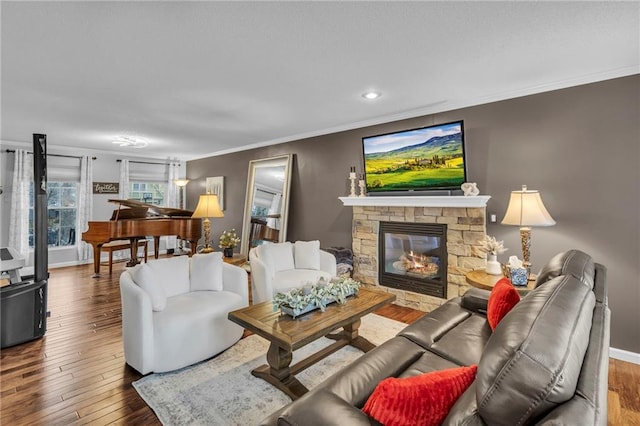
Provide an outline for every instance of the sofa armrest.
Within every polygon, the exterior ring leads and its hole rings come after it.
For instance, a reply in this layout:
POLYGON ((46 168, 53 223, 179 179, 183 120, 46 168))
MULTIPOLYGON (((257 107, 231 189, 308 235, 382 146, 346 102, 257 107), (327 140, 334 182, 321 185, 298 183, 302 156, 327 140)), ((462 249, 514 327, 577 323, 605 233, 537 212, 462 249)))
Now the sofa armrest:
POLYGON ((252 298, 254 304, 266 301, 272 300, 273 296, 273 278, 269 268, 261 259, 256 256, 251 256, 250 259, 252 290, 252 298))
POLYGON ((462 307, 469 310, 474 312, 486 314, 488 302, 490 291, 476 288, 470 288, 462 297, 460 303, 462 307))
POLYGON ((380 424, 365 414, 359 409, 348 403, 333 393, 322 390, 311 394, 312 398, 307 398, 303 397, 279 411, 275 413, 260 423, 263 425, 296 426, 302 425, 309 426, 329 426, 333 425, 340 426, 345 425, 356 426, 361 425, 365 426, 376 425, 380 424))
POLYGON ((320 269, 329 273, 333 277, 337 276, 337 262, 335 256, 332 254, 323 250, 320 250, 320 269))
POLYGON ((126 362, 132 367, 142 374, 146 374, 154 370, 154 344, 153 313, 150 298, 144 290, 134 283, 129 271, 121 273, 120 286, 122 309, 122 323, 123 343, 126 362))
POLYGON ((248 275, 245 270, 237 266, 225 263, 223 265, 223 289, 240 295, 247 306, 249 305, 248 292, 248 275))

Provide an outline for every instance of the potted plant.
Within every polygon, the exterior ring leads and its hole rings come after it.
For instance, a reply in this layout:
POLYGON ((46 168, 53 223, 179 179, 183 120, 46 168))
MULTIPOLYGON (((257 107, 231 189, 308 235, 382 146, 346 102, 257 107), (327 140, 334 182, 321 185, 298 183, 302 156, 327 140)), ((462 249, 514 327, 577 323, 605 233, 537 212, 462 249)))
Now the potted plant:
POLYGON ((481 241, 479 249, 483 252, 487 254, 487 258, 486 273, 494 275, 502 275, 502 269, 500 264, 497 260, 497 255, 502 253, 507 250, 504 246, 503 241, 497 241, 496 238, 488 235, 485 235, 484 239, 481 241))
POLYGON ((241 239, 237 235, 235 229, 230 230, 225 230, 221 235, 219 241, 219 247, 223 249, 224 257, 233 257, 233 249, 237 246, 241 239))

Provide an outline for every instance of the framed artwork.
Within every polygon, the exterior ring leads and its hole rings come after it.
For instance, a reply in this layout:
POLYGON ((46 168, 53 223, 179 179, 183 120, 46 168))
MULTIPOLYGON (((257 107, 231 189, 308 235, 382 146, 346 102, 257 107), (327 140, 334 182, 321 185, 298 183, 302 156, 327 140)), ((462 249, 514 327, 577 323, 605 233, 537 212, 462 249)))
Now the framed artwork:
POLYGON ((212 194, 218 195, 219 202, 221 210, 225 211, 224 196, 224 176, 220 176, 216 177, 206 177, 206 192, 212 194))

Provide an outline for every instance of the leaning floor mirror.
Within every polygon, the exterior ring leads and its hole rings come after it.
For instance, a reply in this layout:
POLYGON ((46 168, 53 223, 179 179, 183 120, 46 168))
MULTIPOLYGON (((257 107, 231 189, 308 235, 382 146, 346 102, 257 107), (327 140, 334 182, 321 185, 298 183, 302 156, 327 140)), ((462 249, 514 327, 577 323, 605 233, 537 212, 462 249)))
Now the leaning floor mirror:
POLYGON ((241 253, 247 257, 250 249, 266 242, 286 242, 292 162, 293 154, 249 161, 249 166, 241 242, 241 253))

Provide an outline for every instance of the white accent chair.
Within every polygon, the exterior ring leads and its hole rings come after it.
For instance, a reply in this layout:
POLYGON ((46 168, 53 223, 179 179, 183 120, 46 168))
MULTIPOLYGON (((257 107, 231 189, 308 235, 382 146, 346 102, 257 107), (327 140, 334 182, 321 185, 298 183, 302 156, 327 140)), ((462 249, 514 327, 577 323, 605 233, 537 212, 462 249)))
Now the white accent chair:
POLYGON ((120 278, 124 351, 126 363, 142 374, 171 371, 205 360, 225 350, 237 342, 243 334, 243 328, 227 319, 230 311, 248 306, 248 273, 241 268, 224 263, 220 252, 207 254, 197 254, 191 257, 183 256, 153 260, 123 272, 120 278))
POLYGON ((328 280, 337 275, 336 259, 334 255, 320 249, 320 242, 316 240, 265 244, 251 249, 249 253, 252 287, 252 304, 268 301, 273 299, 274 292, 283 291, 310 283, 314 284, 321 278, 328 280))

